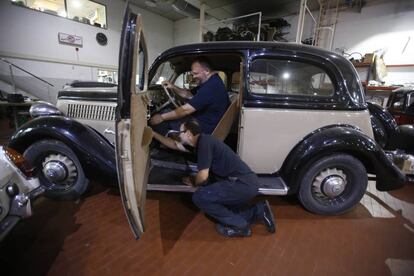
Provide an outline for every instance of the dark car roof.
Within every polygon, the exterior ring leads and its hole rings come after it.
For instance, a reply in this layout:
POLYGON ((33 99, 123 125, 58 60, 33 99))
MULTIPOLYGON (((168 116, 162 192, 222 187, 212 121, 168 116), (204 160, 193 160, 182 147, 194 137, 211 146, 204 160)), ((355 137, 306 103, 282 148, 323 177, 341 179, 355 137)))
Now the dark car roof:
POLYGON ((336 57, 343 58, 342 56, 330 51, 319 48, 312 46, 293 43, 273 42, 256 42, 234 41, 229 42, 211 42, 188 44, 174 47, 167 50, 159 56, 167 56, 171 54, 175 54, 180 52, 203 51, 226 50, 232 51, 243 50, 265 50, 269 51, 286 50, 303 52, 315 54, 321 56, 332 57, 336 57))
MULTIPOLYGON (((157 57, 151 66, 149 77, 152 78, 155 73, 157 65, 165 60, 177 57, 198 54, 206 55, 207 57, 211 54, 222 54, 246 52, 249 50, 248 56, 257 55, 263 55, 280 54, 288 57, 299 58, 311 57, 314 62, 324 63, 324 66, 329 66, 331 72, 336 75, 338 86, 342 88, 344 93, 348 93, 349 101, 347 108, 367 109, 364 97, 363 89, 356 70, 350 61, 336 53, 312 46, 293 43, 271 42, 258 42, 232 41, 230 42, 208 42, 183 45, 174 47, 165 51, 157 57)), ((190 62, 187 62, 188 69, 190 62)))
POLYGON ((393 93, 405 94, 410 92, 414 91, 414 87, 401 87, 393 91, 393 93))

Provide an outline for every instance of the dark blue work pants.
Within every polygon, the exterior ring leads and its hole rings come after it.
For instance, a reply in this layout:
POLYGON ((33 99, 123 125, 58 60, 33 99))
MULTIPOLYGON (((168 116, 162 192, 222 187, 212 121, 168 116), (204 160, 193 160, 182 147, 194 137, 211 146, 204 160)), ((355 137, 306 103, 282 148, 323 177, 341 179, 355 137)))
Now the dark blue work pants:
POLYGON ((244 228, 255 222, 258 217, 263 213, 263 207, 261 204, 253 205, 248 205, 248 201, 252 199, 257 195, 258 191, 257 177, 255 175, 242 179, 238 179, 234 181, 227 180, 223 180, 207 185, 199 187, 195 192, 192 197, 194 204, 200 208, 205 213, 218 220, 221 224, 239 228, 244 228))

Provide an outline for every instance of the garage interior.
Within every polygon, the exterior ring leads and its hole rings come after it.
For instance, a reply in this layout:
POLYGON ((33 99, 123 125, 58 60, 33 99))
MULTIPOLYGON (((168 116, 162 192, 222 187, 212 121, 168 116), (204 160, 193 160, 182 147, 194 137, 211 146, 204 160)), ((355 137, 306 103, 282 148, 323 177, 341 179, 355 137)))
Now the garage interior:
MULTIPOLYGON (((33 202, 33 215, 20 221, 0 243, 0 262, 2 275, 112 275, 395 275, 414 275, 414 187, 411 174, 402 188, 384 192, 377 191, 375 177, 368 174, 368 187, 360 202, 348 212, 338 215, 319 215, 307 211, 295 195, 281 196, 259 195, 254 201, 268 199, 278 227, 275 234, 268 233, 263 225, 253 225, 251 238, 226 238, 217 234, 213 221, 193 205, 191 193, 148 191, 145 209, 145 231, 139 239, 135 239, 128 222, 116 181, 97 175, 90 179, 88 191, 76 200, 61 201, 41 196, 33 202)), ((247 1, 221 0, 128 0, 131 11, 142 15, 144 33, 147 45, 149 66, 164 50, 181 45, 219 41, 268 41, 304 44, 334 52, 351 61, 359 77, 366 101, 377 105, 391 112, 414 101, 414 93, 404 101, 393 96, 398 89, 414 87, 414 2, 410 0, 301 0, 247 1)), ((58 94, 77 81, 111 84, 114 88, 119 82, 118 61, 124 10, 127 2, 122 0, 36 0, 16 1, 0 2, 0 32, 3 36, 0 46, 0 147, 7 147, 14 133, 31 120, 29 108, 39 100, 59 107, 58 94)), ((414 122, 399 113, 393 117, 399 123, 414 129, 414 122)), ((190 67, 191 59, 181 62, 177 59, 176 66, 190 67)), ((228 85, 239 87, 235 75, 228 85)), ((240 57, 227 59, 237 65, 240 57)))

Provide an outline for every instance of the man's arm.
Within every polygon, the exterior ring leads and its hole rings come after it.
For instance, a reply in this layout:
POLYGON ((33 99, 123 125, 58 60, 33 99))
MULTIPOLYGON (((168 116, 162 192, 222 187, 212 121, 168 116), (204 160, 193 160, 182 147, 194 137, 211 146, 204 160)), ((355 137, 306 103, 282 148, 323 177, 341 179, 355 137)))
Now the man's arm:
POLYGON ((154 139, 155 139, 165 146, 171 149, 185 152, 189 152, 185 149, 185 147, 180 144, 176 141, 170 138, 164 136, 154 131, 153 130, 153 135, 154 139))
POLYGON ((209 173, 209 168, 201 170, 195 175, 195 177, 192 176, 186 177, 183 178, 183 183, 189 186, 200 186, 204 184, 208 179, 209 173))
POLYGON ((198 171, 198 172, 195 177, 194 184, 195 186, 199 186, 203 184, 208 180, 209 174, 209 168, 198 171))
POLYGON ((172 90, 173 92, 177 94, 181 97, 183 98, 190 99, 193 97, 193 94, 188 90, 184 88, 181 88, 175 85, 168 81, 165 81, 161 84, 166 85, 167 88, 172 90))
POLYGON ((161 118, 162 117, 164 121, 165 119, 166 121, 180 119, 191 114, 195 112, 196 110, 194 107, 189 104, 185 104, 169 112, 161 114, 161 118))
POLYGON ((157 114, 152 117, 150 121, 151 125, 156 125, 161 123, 164 121, 166 121, 180 119, 191 114, 195 112, 196 110, 194 107, 189 104, 185 104, 169 112, 161 114, 157 114))

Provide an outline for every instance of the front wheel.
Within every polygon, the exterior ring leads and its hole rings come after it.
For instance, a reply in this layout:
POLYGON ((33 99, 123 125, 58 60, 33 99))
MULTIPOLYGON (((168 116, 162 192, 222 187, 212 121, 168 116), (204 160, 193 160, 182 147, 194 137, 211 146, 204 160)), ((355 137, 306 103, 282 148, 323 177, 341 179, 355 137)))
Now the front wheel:
POLYGON ((24 157, 33 165, 37 168, 40 182, 46 189, 46 196, 52 198, 62 200, 71 200, 78 199, 86 190, 88 186, 88 179, 86 178, 80 162, 72 150, 62 142, 55 140, 41 140, 28 147, 24 153, 24 157))
POLYGON ((308 210, 314 213, 328 215, 332 215, 344 213, 348 211, 356 205, 361 199, 366 191, 368 180, 366 169, 362 163, 357 159, 347 154, 333 154, 313 161, 310 165, 305 167, 299 177, 300 185, 298 197, 303 206, 308 210))

